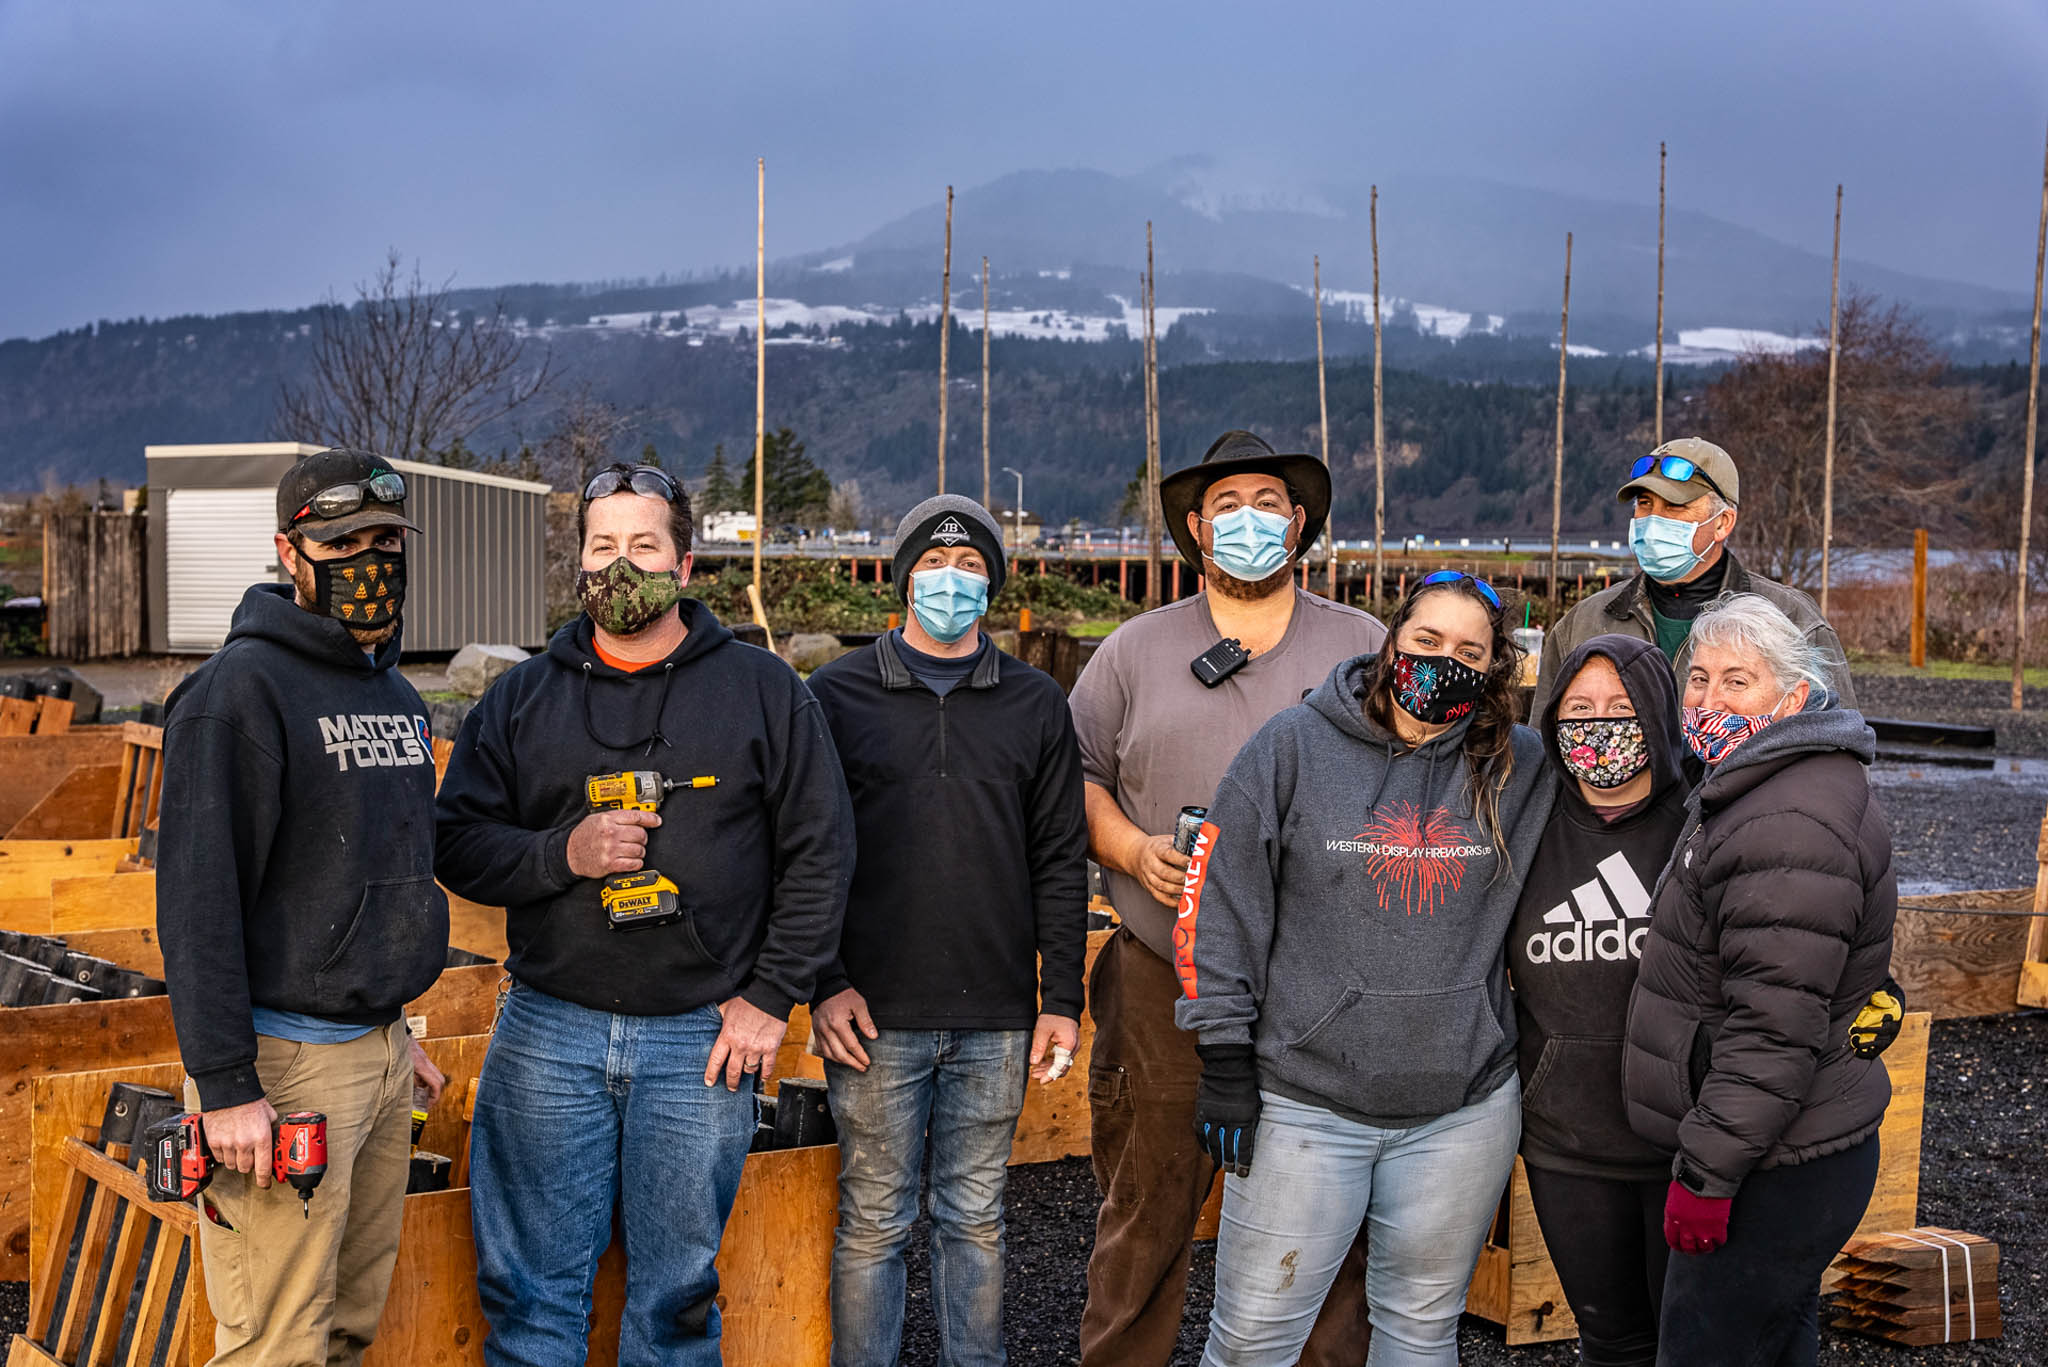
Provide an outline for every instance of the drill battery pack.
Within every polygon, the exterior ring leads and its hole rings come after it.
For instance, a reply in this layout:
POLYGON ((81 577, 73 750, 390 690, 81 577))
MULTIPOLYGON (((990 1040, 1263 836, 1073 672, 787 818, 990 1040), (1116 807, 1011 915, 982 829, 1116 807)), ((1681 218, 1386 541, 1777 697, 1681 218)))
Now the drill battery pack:
POLYGON ((605 880, 600 894, 609 929, 616 931, 629 931, 670 924, 682 919, 683 913, 678 890, 675 884, 657 871, 645 870, 634 873, 614 875, 605 880))

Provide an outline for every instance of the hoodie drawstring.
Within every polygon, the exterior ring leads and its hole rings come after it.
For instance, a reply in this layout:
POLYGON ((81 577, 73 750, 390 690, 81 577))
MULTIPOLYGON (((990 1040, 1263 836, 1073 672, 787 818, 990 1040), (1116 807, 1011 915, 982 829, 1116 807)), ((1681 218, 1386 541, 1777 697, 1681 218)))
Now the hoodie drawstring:
MULTIPOLYGON (((642 743, 637 739, 620 744, 609 741, 596 732, 589 702, 589 685, 592 675, 592 665, 587 661, 580 663, 582 715, 587 735, 596 744, 606 749, 625 750, 642 743)), ((666 711, 674 676, 674 663, 670 662, 663 665, 664 683, 652 731, 645 741, 647 756, 652 754, 656 744, 672 748, 672 744, 663 732, 661 723, 666 711)))

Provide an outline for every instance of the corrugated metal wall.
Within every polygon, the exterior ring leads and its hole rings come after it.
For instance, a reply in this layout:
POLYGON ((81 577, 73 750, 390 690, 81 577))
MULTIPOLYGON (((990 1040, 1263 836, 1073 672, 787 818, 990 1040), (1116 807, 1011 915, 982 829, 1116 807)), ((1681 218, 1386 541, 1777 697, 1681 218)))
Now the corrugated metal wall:
POLYGON ((545 492, 457 478, 406 461, 410 515, 425 533, 410 545, 404 636, 407 651, 454 651, 471 642, 511 644, 534 650, 545 645, 544 563, 545 551, 545 492))

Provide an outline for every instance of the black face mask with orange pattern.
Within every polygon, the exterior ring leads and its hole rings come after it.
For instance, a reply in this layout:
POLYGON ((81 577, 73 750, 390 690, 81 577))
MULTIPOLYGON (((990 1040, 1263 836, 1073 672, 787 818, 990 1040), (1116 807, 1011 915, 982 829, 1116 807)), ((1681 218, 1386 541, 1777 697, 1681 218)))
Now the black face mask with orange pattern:
POLYGON ((404 551, 382 551, 370 549, 351 556, 327 560, 306 558, 313 577, 315 610, 352 627, 374 629, 383 627, 397 618, 405 595, 406 572, 404 551))

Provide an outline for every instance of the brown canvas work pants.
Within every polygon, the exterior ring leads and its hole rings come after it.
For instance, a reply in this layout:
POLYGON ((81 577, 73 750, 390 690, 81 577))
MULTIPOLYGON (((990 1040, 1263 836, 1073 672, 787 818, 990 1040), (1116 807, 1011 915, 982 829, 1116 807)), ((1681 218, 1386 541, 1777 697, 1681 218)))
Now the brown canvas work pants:
MULTIPOLYGON (((201 1196, 200 1247, 207 1298, 217 1322, 214 1363, 219 1367, 355 1367, 375 1336, 395 1267, 409 1166, 412 1068, 408 1036, 402 1021, 344 1043, 319 1045, 258 1036, 257 1073, 278 1115, 300 1110, 320 1111, 327 1116, 327 1171, 306 1207, 288 1184, 257 1189, 252 1176, 221 1168, 201 1196), (227 1225, 216 1223, 206 1212, 209 1205, 227 1225)), ((197 1110, 196 1088, 187 1080, 186 1103, 197 1110)))
MULTIPOLYGON (((1080 1332, 1082 1367, 1164 1367, 1176 1349, 1183 1317, 1193 1232, 1214 1180, 1217 1167, 1200 1146, 1194 1125, 1201 1066, 1193 1035, 1175 1027, 1172 1008, 1182 993, 1173 968, 1122 928, 1100 950, 1089 983, 1089 1008, 1095 1024, 1089 1088, 1094 1169, 1102 1199, 1080 1332)), ((1306 1367, 1359 1367, 1366 1359, 1370 1335, 1365 1283, 1366 1237, 1363 1228, 1334 1281, 1300 1361, 1306 1367)))

